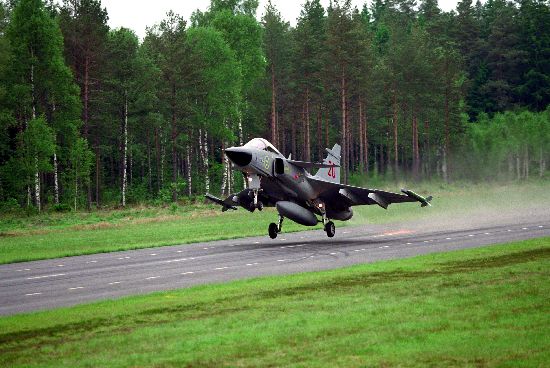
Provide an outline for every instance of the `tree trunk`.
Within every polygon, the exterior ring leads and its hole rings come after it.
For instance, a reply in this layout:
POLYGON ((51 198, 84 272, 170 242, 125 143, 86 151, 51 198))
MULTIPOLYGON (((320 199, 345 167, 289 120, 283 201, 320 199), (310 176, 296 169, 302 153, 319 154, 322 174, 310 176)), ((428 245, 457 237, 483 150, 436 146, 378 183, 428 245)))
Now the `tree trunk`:
POLYGON ((276 84, 274 66, 272 63, 271 67, 272 81, 272 89, 271 112, 271 124, 270 128, 271 132, 271 142, 275 145, 277 145, 277 135, 276 112, 276 84))
POLYGON ((177 152, 177 143, 178 133, 177 129, 176 104, 176 87, 172 84, 171 99, 171 128, 172 150, 172 181, 173 185, 172 192, 172 201, 176 202, 178 198, 177 187, 178 175, 177 152))
POLYGON ((157 191, 161 191, 160 190, 162 186, 161 173, 161 166, 160 159, 161 155, 160 142, 158 127, 155 127, 154 135, 155 143, 155 159, 156 163, 157 185, 157 191))
POLYGON ((364 172, 365 156, 364 136, 363 115, 363 111, 362 102, 361 98, 358 99, 359 121, 359 158, 360 166, 359 166, 362 173, 364 172))
POLYGON ((393 126, 393 132, 394 154, 394 171, 395 177, 397 180, 398 170, 398 160, 399 156, 398 155, 398 124, 397 105, 397 101, 396 90, 394 86, 393 93, 393 116, 392 120, 393 126))
MULTIPOLYGON (((83 114, 84 136, 87 141, 89 137, 89 83, 90 85, 89 76, 90 60, 87 54, 85 58, 84 83, 84 92, 83 114)), ((87 192, 87 209, 90 210, 91 208, 92 196, 91 192, 92 190, 90 185, 88 185, 87 192)))
POLYGON ((327 117, 325 117, 325 142, 326 142, 325 146, 330 149, 331 148, 329 138, 329 118, 327 117))
POLYGON ((151 130, 147 129, 147 155, 148 183, 148 190, 150 194, 152 191, 152 177, 151 156, 151 142, 150 131, 151 130))
POLYGON ((74 205, 74 209, 76 212, 77 208, 78 188, 78 160, 75 167, 75 188, 74 205))
POLYGON ((122 190, 122 206, 125 207, 126 205, 126 200, 127 178, 127 171, 128 139, 128 109, 127 94, 125 91, 124 100, 124 120, 123 135, 124 133, 123 140, 123 164, 122 169, 123 167, 122 190))
POLYGON ((445 135, 444 152, 445 164, 446 168, 444 172, 444 181, 447 182, 449 181, 449 175, 448 170, 449 170, 447 161, 449 158, 450 138, 449 103, 449 90, 448 71, 448 62, 446 59, 445 66, 446 79, 445 92, 445 135))
POLYGON ((413 107, 413 114, 412 123, 413 133, 412 131, 413 137, 413 176, 415 180, 419 180, 419 174, 420 160, 419 153, 418 130, 418 125, 416 113, 413 107))
POLYGON ((363 135, 364 141, 364 165, 366 174, 369 174, 369 143, 368 128, 367 107, 367 102, 365 102, 365 106, 363 114, 363 127, 364 131, 363 135))
POLYGON ((296 124, 292 123, 291 124, 291 144, 292 152, 291 152, 295 159, 297 154, 296 151, 296 124))
POLYGON ((99 138, 97 135, 95 140, 96 166, 96 189, 96 207, 100 205, 100 155, 99 138))
POLYGON ((316 139, 317 145, 317 161, 322 162, 323 158, 322 151, 322 128, 321 109, 319 105, 317 112, 317 135, 316 139))
POLYGON ((39 157, 35 156, 35 195, 36 205, 39 213, 40 211, 41 213, 41 197, 40 178, 38 168, 38 158, 39 157))
POLYGON ((190 150, 191 149, 189 144, 187 144, 186 151, 186 157, 187 175, 187 179, 188 195, 191 196, 192 194, 192 168, 190 150))
POLYGON ((342 158, 341 163, 342 165, 341 170, 343 174, 343 183, 347 183, 347 153, 348 149, 347 142, 347 129, 346 124, 347 120, 346 101, 346 82, 344 69, 342 67, 341 82, 341 99, 342 121, 342 158))
POLYGON ((59 204, 59 192, 58 173, 58 162, 56 152, 54 151, 53 161, 54 163, 54 196, 55 204, 59 204))
POLYGON ((210 191, 209 168, 208 145, 208 134, 206 130, 204 132, 204 141, 202 135, 202 131, 200 128, 199 133, 199 144, 201 153, 201 157, 204 170, 205 178, 204 176, 205 182, 205 190, 207 193, 210 191))
POLYGON ((310 121, 309 100, 309 87, 306 87, 305 111, 305 132, 304 130, 305 138, 305 160, 307 161, 311 161, 311 156, 310 135, 310 121))
POLYGON ((222 174, 221 193, 222 197, 226 195, 226 191, 228 182, 229 181, 227 168, 229 164, 227 156, 223 153, 226 147, 226 145, 225 141, 222 141, 222 156, 223 156, 222 161, 223 161, 222 174))

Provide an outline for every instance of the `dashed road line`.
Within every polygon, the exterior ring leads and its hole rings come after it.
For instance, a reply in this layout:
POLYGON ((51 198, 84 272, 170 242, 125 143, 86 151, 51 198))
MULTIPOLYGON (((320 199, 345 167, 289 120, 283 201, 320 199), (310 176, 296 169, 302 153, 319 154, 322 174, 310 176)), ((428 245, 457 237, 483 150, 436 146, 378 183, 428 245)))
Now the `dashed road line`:
POLYGON ((35 292, 37 293, 30 293, 24 295, 26 296, 31 296, 40 295, 43 293, 39 292, 35 292))
POLYGON ((40 276, 28 277, 27 280, 31 280, 38 279, 54 277, 64 276, 67 274, 62 273, 60 274, 46 275, 40 276))
POLYGON ((147 277, 146 280, 150 280, 159 278, 161 276, 150 276, 152 277, 147 277))
POLYGON ((77 287, 72 287, 67 290, 75 290, 82 289, 85 287, 79 286, 77 287))
POLYGON ((186 258, 181 258, 183 259, 177 259, 164 261, 164 263, 168 263, 181 262, 189 260, 186 258))
POLYGON ((116 282, 111 282, 107 285, 113 285, 122 283, 119 281, 114 281, 116 282))
POLYGON ((189 271, 188 272, 184 272, 180 274, 182 275, 185 275, 192 274, 195 272, 189 271))

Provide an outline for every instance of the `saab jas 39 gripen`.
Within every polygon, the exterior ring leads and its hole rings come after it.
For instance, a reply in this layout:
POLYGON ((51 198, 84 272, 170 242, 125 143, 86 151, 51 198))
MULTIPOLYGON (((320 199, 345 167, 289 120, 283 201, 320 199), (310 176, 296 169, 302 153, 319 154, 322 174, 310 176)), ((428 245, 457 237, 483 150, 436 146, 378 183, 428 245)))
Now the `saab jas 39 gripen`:
POLYGON ((242 146, 225 149, 225 154, 238 170, 243 173, 247 184, 247 188, 223 200, 207 193, 206 198, 222 206, 222 211, 236 210, 238 205, 252 212, 257 209, 261 211, 264 207, 276 207, 279 217, 278 223, 271 223, 268 228, 269 236, 274 239, 281 231, 284 217, 306 226, 314 226, 321 222, 328 237, 335 236, 335 226, 331 219, 346 221, 352 218, 353 214, 352 206, 363 205, 378 205, 386 210, 391 203, 420 202, 422 207, 428 206, 432 196, 425 198, 409 190, 402 189, 402 194, 347 185, 340 183, 340 157, 341 147, 336 143, 332 149, 326 149, 328 155, 322 163, 307 162, 292 160, 290 155, 286 159, 267 139, 255 138, 242 146), (315 175, 310 174, 310 169, 318 169, 315 175))

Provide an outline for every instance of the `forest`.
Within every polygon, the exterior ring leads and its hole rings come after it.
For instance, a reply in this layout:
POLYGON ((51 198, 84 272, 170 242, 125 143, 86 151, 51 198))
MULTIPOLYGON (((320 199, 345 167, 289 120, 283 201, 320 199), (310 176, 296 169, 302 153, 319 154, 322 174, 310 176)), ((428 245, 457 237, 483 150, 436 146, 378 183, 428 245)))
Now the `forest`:
POLYGON ((284 154, 302 160, 322 161, 325 147, 342 144, 342 181, 372 180, 521 181, 534 177, 547 178, 550 147, 550 2, 542 0, 515 0, 459 1, 455 10, 442 12, 436 0, 374 0, 357 9, 347 0, 332 0, 326 9, 318 0, 305 0, 295 26, 281 16, 275 0, 258 10, 258 0, 212 0, 207 12, 195 11, 188 21, 172 10, 140 40, 132 29, 108 27, 108 13, 99 0, 0 0, 0 210, 89 209, 146 202, 152 204, 183 203, 209 192, 225 195, 243 188, 243 178, 232 170, 222 150, 259 136, 270 140, 284 154))

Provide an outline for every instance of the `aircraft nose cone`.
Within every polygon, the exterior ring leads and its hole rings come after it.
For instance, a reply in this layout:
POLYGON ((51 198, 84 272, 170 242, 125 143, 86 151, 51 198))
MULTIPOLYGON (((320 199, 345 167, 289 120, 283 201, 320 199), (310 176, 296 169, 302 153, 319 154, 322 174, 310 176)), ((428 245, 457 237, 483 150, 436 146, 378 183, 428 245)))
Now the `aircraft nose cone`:
POLYGON ((237 165, 243 167, 249 165, 252 160, 252 154, 246 149, 239 147, 233 147, 225 149, 225 153, 230 160, 237 165))

